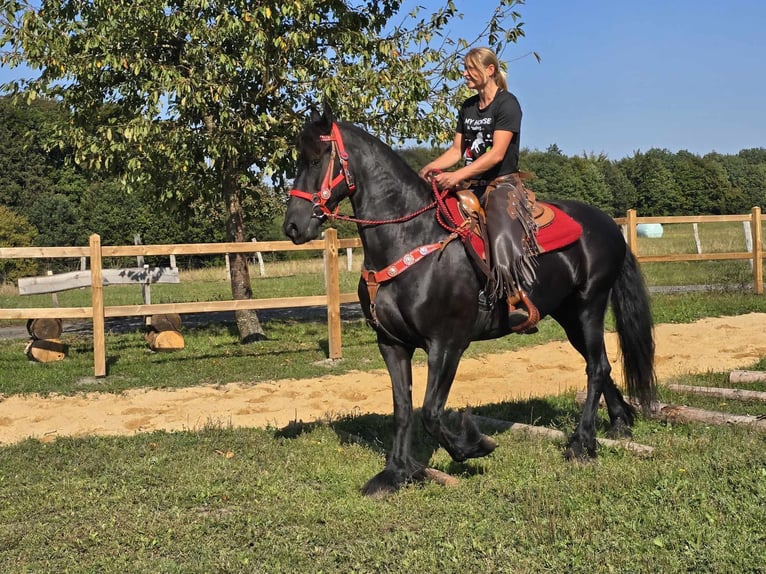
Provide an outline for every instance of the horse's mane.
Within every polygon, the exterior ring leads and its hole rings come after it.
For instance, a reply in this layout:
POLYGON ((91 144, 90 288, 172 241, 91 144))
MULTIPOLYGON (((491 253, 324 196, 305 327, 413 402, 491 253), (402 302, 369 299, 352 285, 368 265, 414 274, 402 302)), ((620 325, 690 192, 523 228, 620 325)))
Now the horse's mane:
POLYGON ((362 128, 354 124, 346 122, 339 122, 339 125, 344 129, 351 131, 360 137, 373 151, 374 157, 390 162, 390 166, 394 171, 396 177, 400 182, 425 188, 426 184, 415 170, 405 161, 403 157, 390 146, 377 137, 371 134, 362 128))
MULTIPOLYGON (((404 183, 421 186, 426 185, 418 174, 395 150, 378 138, 355 124, 343 121, 337 121, 338 126, 344 131, 351 132, 363 142, 372 152, 371 156, 390 163, 390 167, 396 174, 397 179, 404 183)), ((320 137, 329 133, 328 126, 324 120, 307 122, 299 136, 298 141, 299 148, 307 158, 317 157, 321 154, 320 137)))

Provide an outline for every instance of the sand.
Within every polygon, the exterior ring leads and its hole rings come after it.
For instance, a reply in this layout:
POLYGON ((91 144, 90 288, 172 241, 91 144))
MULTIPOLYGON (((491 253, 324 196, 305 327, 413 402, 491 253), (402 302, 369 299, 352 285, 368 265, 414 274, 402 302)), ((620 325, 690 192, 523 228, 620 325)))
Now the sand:
MULTIPOLYGON (((389 414, 393 407, 388 373, 380 371, 354 372, 305 380, 282 380, 255 384, 241 383, 213 386, 200 386, 174 390, 134 390, 119 394, 89 392, 70 396, 13 396, 0 398, 0 445, 7 445, 31 437, 47 442, 63 436, 124 435, 160 430, 194 430, 209 424, 231 425, 235 427, 282 427, 295 420, 307 422, 332 416, 369 413, 389 414)), ((453 408, 553 395, 585 387, 584 361, 567 342, 552 342, 528 348, 462 361, 448 403, 453 408)), ((656 326, 656 370, 661 383, 681 374, 746 368, 766 355, 766 314, 754 313, 740 316, 704 319, 691 324, 661 324, 656 326)), ((425 367, 415 367, 413 396, 417 406, 422 402, 426 376, 425 367)), ((616 380, 621 377, 616 336, 609 333, 606 344, 616 380)))

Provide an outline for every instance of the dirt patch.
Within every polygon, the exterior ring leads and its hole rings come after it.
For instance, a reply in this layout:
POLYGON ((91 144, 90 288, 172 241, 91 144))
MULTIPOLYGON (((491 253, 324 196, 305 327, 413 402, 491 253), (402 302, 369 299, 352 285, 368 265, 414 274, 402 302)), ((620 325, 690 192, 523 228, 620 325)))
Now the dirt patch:
MULTIPOLYGON (((343 375, 331 375, 309 380, 281 380, 253 385, 244 383, 219 386, 204 386, 173 390, 137 390, 119 394, 84 393, 74 396, 12 396, 0 401, 0 444, 10 444, 30 436, 47 442, 59 436, 110 435, 130 435, 145 431, 196 429, 210 423, 247 427, 284 426, 294 420, 312 421, 326 416, 354 413, 391 413, 392 401, 389 380, 386 371, 354 372, 343 375)), ((521 350, 462 360, 448 405, 454 408, 551 395, 585 387, 584 360, 566 342, 553 342, 521 350)), ((664 324, 656 326, 657 372, 661 382, 684 373, 719 371, 747 367, 766 355, 766 314, 750 314, 741 316, 704 319, 691 324, 664 324)), ((426 376, 425 367, 415 367, 413 397, 418 406, 422 401, 426 376)), ((607 350, 618 381, 621 376, 616 335, 607 336, 607 350)))

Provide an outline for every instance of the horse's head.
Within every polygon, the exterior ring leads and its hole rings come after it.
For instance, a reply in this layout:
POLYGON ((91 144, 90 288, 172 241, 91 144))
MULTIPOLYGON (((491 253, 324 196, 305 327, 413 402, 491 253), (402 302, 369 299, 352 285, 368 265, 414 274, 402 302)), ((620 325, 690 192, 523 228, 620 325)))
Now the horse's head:
POLYGON ((301 244, 316 238, 323 223, 336 212, 339 202, 354 192, 354 182, 348 166, 348 158, 340 131, 334 120, 332 112, 326 104, 321 115, 315 112, 300 134, 298 142, 298 158, 297 175, 291 191, 283 227, 284 232, 295 244, 301 244))

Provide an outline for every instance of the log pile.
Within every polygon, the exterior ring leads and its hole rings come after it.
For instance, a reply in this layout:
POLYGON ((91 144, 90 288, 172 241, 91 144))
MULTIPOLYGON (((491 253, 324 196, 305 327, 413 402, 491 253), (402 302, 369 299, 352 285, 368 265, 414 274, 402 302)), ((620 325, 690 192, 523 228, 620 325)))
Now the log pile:
POLYGON ((31 338, 27 344, 25 349, 25 353, 29 359, 38 362, 49 362, 62 360, 66 357, 68 350, 68 345, 63 344, 59 339, 63 331, 63 320, 47 318, 45 319, 30 319, 27 323, 27 330, 31 338))
POLYGON ((180 333, 181 325, 181 320, 180 315, 176 314, 151 315, 151 329, 145 334, 145 338, 151 350, 157 352, 169 352, 183 349, 185 345, 184 336, 180 333))

